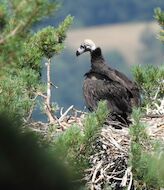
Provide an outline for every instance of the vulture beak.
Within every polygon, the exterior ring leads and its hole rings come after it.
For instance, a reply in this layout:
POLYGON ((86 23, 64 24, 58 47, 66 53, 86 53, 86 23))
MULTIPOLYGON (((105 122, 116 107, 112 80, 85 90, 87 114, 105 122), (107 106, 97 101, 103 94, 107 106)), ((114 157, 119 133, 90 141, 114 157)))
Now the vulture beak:
POLYGON ((78 48, 76 52, 76 56, 78 56, 85 52, 85 48, 79 47, 81 48, 78 48))
POLYGON ((78 50, 76 52, 76 56, 79 56, 80 54, 78 50))

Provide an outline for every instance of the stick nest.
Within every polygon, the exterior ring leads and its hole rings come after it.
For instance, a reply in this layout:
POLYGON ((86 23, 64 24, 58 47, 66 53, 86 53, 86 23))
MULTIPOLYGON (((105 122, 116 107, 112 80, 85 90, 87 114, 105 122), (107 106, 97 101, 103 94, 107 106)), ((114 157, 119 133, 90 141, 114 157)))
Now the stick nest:
MULTIPOLYGON (((94 152, 89 158, 90 168, 86 169, 85 174, 85 180, 87 185, 87 189, 95 190, 99 190, 103 189, 120 190, 125 188, 129 190, 133 189, 133 175, 131 169, 128 164, 129 159, 130 141, 129 128, 124 127, 116 129, 110 125, 105 125, 105 123, 92 145, 94 152)), ((154 116, 146 116, 142 118, 141 122, 148 126, 146 130, 148 134, 152 139, 156 139, 160 140, 164 142, 164 115, 158 115, 154 116)), ((73 123, 77 123, 81 127, 83 128, 83 121, 87 113, 80 112, 72 109, 74 108, 68 110, 73 110, 72 114, 68 116, 68 111, 61 115, 61 117, 56 121, 55 125, 58 126, 54 131, 54 133, 50 133, 53 138, 55 133, 56 135, 56 131, 61 132, 72 126, 73 123)), ((38 122, 33 124, 31 128, 35 131, 44 134, 46 137, 51 126, 47 124, 38 122)))

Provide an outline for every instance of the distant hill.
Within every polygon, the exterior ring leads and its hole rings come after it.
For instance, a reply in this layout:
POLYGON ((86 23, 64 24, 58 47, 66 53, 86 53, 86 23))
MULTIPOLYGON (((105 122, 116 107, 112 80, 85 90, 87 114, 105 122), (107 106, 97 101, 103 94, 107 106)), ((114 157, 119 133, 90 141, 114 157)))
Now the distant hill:
POLYGON ((55 0, 58 1, 61 5, 61 6, 58 12, 50 18, 46 19, 47 20, 43 23, 46 24, 54 24, 54 22, 60 21, 64 18, 69 14, 70 14, 75 17, 74 18, 74 22, 73 26, 75 27, 94 26, 108 24, 118 23, 146 21, 153 21, 153 19, 154 9, 157 7, 161 7, 161 9, 164 9, 164 1, 162 0, 150 0, 146 1, 140 0, 89 0, 91 1, 85 0, 55 0))
POLYGON ((144 31, 146 31, 154 33, 154 39, 159 29, 159 28, 158 24, 154 22, 142 22, 138 23, 130 23, 120 24, 106 25, 94 27, 85 28, 81 29, 76 29, 69 31, 66 42, 67 46, 72 48, 72 50, 74 53, 84 39, 89 38, 93 40, 96 44, 97 46, 101 46, 103 52, 108 52, 112 50, 116 50, 122 53, 122 54, 125 58, 128 64, 133 64, 137 62, 138 55, 138 51, 142 49, 143 44, 141 38, 142 35, 144 31))

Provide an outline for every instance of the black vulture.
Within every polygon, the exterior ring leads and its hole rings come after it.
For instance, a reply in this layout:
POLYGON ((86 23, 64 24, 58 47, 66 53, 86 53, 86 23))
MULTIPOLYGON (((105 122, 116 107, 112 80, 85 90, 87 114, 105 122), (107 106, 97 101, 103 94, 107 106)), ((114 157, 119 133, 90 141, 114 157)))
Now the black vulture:
POLYGON ((91 67, 90 71, 85 74, 85 78, 83 86, 83 92, 87 108, 91 111, 95 111, 97 107, 100 100, 107 100, 107 105, 110 111, 112 120, 116 120, 128 122, 128 117, 132 111, 132 106, 140 106, 140 96, 139 89, 136 83, 132 81, 126 76, 122 73, 117 70, 112 68, 107 65, 103 57, 100 47, 96 47, 95 43, 91 39, 86 39, 80 46, 75 54, 78 56, 85 52, 90 52, 91 58, 91 67), (120 120, 117 118, 123 118, 120 120))

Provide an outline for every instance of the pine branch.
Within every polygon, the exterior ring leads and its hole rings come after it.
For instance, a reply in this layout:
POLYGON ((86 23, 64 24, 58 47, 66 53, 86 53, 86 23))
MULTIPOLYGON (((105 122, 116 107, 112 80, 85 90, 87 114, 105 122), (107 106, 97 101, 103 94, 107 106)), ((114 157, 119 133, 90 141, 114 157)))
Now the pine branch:
POLYGON ((1 38, 0 40, 0 44, 6 43, 5 42, 5 41, 14 36, 17 34, 22 26, 22 23, 19 23, 15 28, 15 29, 10 32, 7 36, 1 38))

